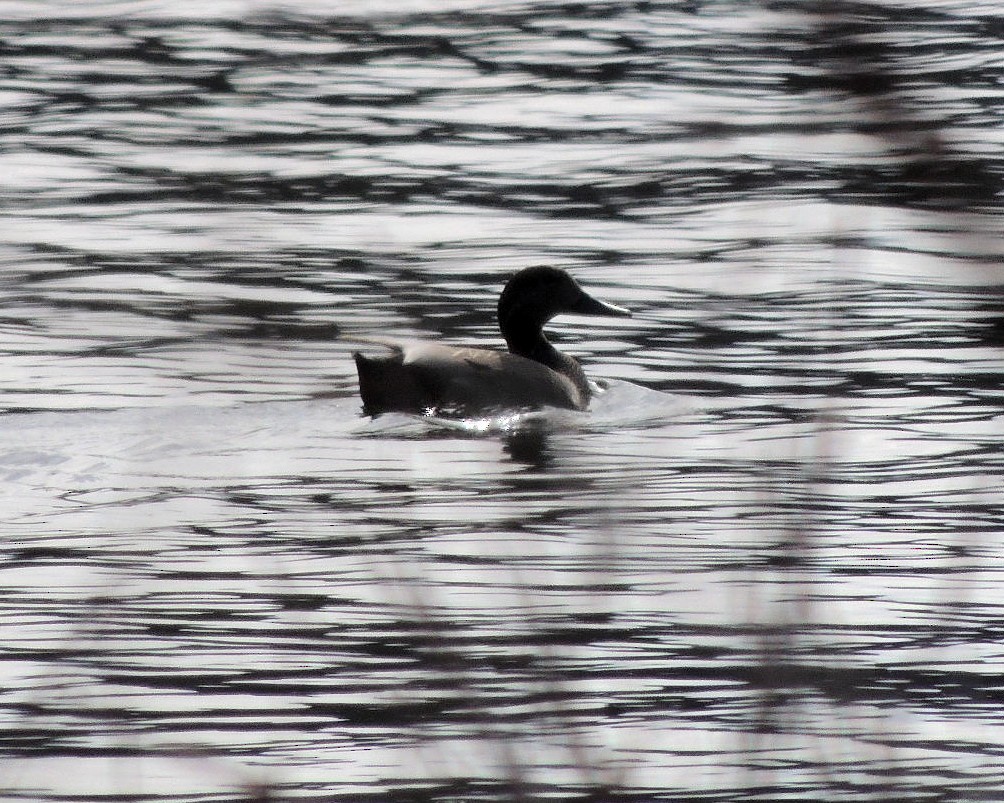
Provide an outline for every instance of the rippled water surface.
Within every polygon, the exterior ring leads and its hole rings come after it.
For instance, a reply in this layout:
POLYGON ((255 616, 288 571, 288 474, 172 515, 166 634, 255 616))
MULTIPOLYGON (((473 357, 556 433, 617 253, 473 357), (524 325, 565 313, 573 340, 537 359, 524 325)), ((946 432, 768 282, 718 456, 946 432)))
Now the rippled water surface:
POLYGON ((597 2, 285 3, 37 2, 0 2, 0 530, 0 789, 8 800, 647 801, 960 801, 1004 798, 1001 353, 1004 337, 1001 219, 1002 17, 998 3, 597 2), (633 319, 557 319, 551 336, 608 387, 587 413, 548 412, 464 421, 362 415, 351 353, 365 335, 427 337, 498 348, 493 306, 508 275, 540 262, 564 266, 598 297, 633 309, 633 319))

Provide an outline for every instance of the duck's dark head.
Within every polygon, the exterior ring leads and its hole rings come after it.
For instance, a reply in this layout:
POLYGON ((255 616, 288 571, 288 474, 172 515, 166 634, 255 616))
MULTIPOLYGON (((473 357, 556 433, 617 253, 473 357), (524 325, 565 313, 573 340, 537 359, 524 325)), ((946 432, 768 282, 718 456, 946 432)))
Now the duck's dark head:
POLYGON ((522 270, 513 276, 504 288, 498 304, 498 318, 500 327, 511 351, 529 356, 526 352, 533 349, 543 338, 541 330, 544 324, 557 315, 563 313, 610 316, 630 316, 630 312, 623 308, 597 300, 585 292, 571 276, 563 270, 548 266, 539 266, 522 270))

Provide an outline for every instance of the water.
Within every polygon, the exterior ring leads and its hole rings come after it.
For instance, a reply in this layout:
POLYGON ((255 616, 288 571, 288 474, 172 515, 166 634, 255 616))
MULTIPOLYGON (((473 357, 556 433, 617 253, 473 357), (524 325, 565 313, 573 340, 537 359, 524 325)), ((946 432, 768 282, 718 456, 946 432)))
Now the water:
POLYGON ((0 788, 10 800, 674 800, 995 800, 1001 797, 1002 550, 1000 145, 999 7, 943 0, 926 4, 570 3, 331 4, 1 2, 0 239, 0 461, 2 660, 0 788), (566 266, 596 296, 635 310, 632 320, 561 319, 553 336, 610 386, 589 411, 467 422, 362 417, 351 356, 354 334, 425 336, 495 348, 494 301, 511 272, 539 262, 566 266))

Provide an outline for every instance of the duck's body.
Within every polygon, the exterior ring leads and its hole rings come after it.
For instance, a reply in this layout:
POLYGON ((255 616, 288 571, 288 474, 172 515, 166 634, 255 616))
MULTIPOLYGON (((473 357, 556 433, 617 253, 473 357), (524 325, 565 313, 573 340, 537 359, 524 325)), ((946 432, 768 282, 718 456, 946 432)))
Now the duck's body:
POLYGON ((372 358, 357 352, 355 356, 364 408, 370 414, 392 411, 422 413, 430 411, 469 412, 548 406, 582 410, 588 402, 589 387, 581 388, 571 378, 540 363, 514 354, 493 350, 455 347, 423 342, 387 344, 393 351, 392 356, 372 358))
POLYGON ((577 410, 585 410, 591 395, 586 375, 575 359, 558 351, 545 337, 541 328, 549 319, 563 312, 591 315, 630 315, 628 310, 598 301, 585 293, 565 271, 540 266, 521 271, 510 280, 502 294, 498 308, 499 324, 510 352, 458 347, 418 341, 400 343, 381 339, 373 340, 393 349, 390 357, 371 358, 357 352, 355 357, 364 409, 370 415, 393 411, 414 413, 453 412, 468 414, 549 406, 577 410))

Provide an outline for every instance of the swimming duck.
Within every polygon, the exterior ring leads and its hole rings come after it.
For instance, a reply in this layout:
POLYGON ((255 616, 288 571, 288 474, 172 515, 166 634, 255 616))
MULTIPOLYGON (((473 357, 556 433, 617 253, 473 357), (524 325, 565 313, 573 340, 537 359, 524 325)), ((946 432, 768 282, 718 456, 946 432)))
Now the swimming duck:
POLYGON ((575 359, 557 350, 544 336, 543 325, 560 313, 611 316, 631 316, 627 309, 598 300, 587 294, 565 270, 547 266, 527 268, 514 275, 505 286, 498 304, 498 324, 510 351, 458 347, 418 341, 399 342, 379 339, 369 340, 393 349, 391 356, 373 358, 354 352, 364 410, 369 416, 385 412, 478 414, 485 412, 550 406, 583 411, 590 401, 591 391, 583 369, 575 359))

